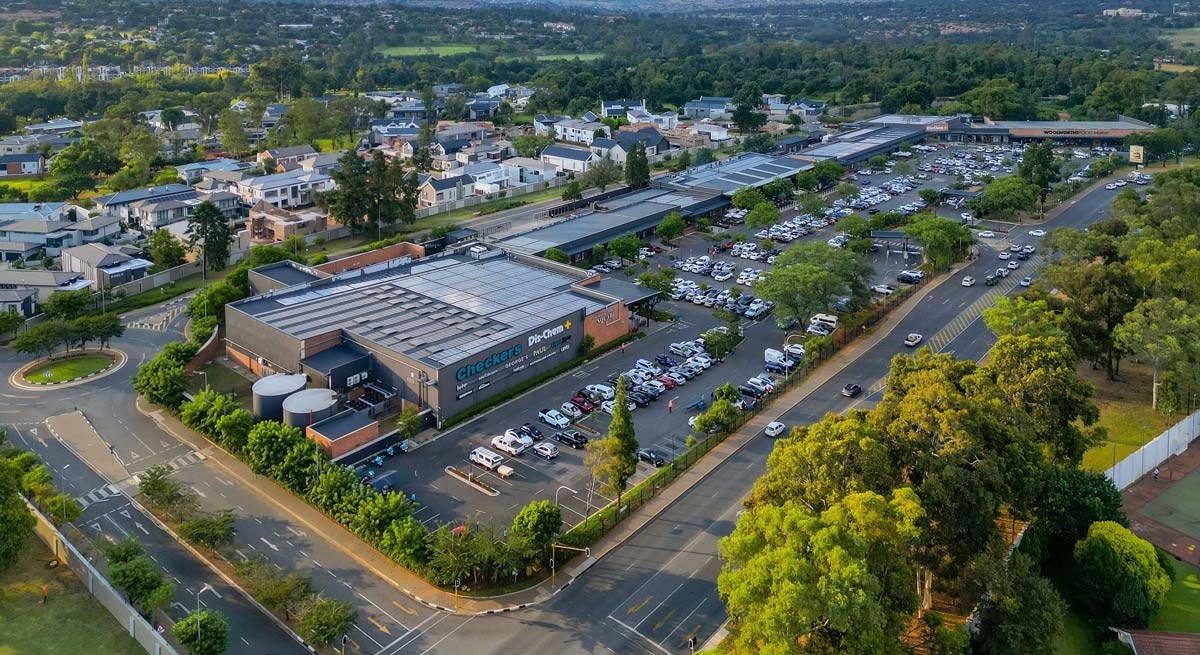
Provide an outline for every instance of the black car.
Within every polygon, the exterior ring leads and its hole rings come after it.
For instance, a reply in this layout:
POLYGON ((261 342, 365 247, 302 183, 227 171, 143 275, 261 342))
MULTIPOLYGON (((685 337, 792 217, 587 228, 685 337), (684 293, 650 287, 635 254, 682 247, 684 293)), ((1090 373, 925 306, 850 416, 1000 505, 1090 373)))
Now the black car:
POLYGON ((736 389, 743 395, 750 396, 756 399, 761 398, 765 395, 765 392, 757 388, 746 385, 741 385, 736 389))
POLYGON ((897 280, 903 283, 912 284, 916 284, 920 282, 920 278, 916 276, 909 273, 902 273, 897 276, 897 280))
POLYGON ((844 396, 851 398, 857 397, 861 393, 862 389, 860 385, 852 383, 848 383, 842 388, 841 393, 844 396))
POLYGON ((657 467, 662 467, 666 465, 667 461, 665 457, 652 449, 640 449, 635 452, 639 460, 647 462, 657 467))
POLYGON ((519 426, 518 430, 528 436, 535 440, 541 440, 544 436, 540 429, 532 423, 527 422, 519 426))
POLYGON ((634 391, 652 400, 657 400, 658 396, 663 393, 656 388, 643 384, 634 387, 634 391))
POLYGON ((790 368, 778 361, 770 361, 765 363, 764 368, 766 371, 780 374, 786 374, 789 372, 790 368))
POLYGON ((652 399, 635 391, 631 391, 627 393, 627 399, 640 407, 646 407, 652 399))
POLYGON ((588 442, 588 438, 576 431, 572 430, 567 430, 563 431, 559 431, 555 433, 555 438, 558 442, 576 449, 584 448, 588 442))

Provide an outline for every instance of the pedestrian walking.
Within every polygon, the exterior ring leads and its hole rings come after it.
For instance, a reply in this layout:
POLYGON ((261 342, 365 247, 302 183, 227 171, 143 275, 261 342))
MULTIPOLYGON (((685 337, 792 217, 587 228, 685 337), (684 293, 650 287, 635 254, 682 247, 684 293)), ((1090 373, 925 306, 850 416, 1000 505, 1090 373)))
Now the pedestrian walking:
POLYGON ((668 409, 669 413, 673 413, 673 401, 669 399, 668 404, 668 409))
POLYGON ((1155 467, 1153 471, 1153 476, 1155 481, 1159 480, 1160 471, 1158 467, 1155 467))
POLYGON ((625 344, 623 341, 620 346, 620 347, 622 354, 625 352, 625 344))
POLYGON ((48 596, 48 589, 46 585, 42 585, 41 592, 42 590, 42 598, 39 604, 46 604, 48 596))
POLYGON ((711 392, 710 393, 710 399, 711 401, 715 401, 715 390, 711 392))

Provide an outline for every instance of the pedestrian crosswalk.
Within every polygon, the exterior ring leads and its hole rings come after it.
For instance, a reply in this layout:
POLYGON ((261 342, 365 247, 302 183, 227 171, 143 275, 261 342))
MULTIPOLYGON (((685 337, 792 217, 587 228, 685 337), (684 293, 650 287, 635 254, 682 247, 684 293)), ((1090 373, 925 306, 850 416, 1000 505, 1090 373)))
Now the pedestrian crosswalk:
MULTIPOLYGON (((93 504, 101 503, 120 496, 125 492, 136 489, 140 483, 140 479, 136 474, 116 483, 103 485, 75 498, 82 510, 93 504)), ((166 466, 173 472, 206 460, 206 456, 196 451, 190 451, 185 454, 174 458, 167 462, 166 466)))

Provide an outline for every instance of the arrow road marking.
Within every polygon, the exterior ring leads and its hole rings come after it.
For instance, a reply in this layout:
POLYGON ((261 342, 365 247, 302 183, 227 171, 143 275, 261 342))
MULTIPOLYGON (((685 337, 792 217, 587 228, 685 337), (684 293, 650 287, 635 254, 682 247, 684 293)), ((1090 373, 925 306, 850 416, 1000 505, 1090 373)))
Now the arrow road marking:
POLYGON ((390 636, 391 632, 388 628, 379 622, 372 616, 368 616, 368 621, 378 629, 385 634, 390 636))
POLYGON ((141 524, 137 522, 135 522, 135 527, 139 530, 144 534, 148 536, 150 534, 148 530, 141 524))
POLYGON ((409 608, 393 600, 392 603, 395 607, 406 613, 410 615, 416 615, 417 611, 409 608))
POLYGON ((279 550, 277 546, 270 542, 264 537, 260 537, 260 540, 265 544, 272 550, 278 552, 279 550))

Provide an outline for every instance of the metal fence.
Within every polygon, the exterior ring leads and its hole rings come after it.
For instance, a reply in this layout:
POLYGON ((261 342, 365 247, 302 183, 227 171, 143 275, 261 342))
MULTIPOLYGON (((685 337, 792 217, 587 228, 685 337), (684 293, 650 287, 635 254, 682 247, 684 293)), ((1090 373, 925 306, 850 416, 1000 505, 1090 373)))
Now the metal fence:
POLYGON ((1106 471, 1105 475, 1112 480, 1117 488, 1123 490, 1147 473, 1153 470, 1172 456, 1181 454, 1198 435, 1197 430, 1200 426, 1200 411, 1196 411, 1172 426, 1152 440, 1117 463, 1106 471))
MULTIPOLYGON (((151 655, 177 655, 177 651, 146 619, 124 600, 123 595, 113 587, 95 567, 56 529, 48 518, 26 501, 37 520, 34 530, 37 535, 54 553, 55 559, 73 571, 92 595, 137 642, 151 655)), ((55 629, 53 625, 46 629, 55 629)), ((56 629, 65 629, 65 625, 56 629)))

